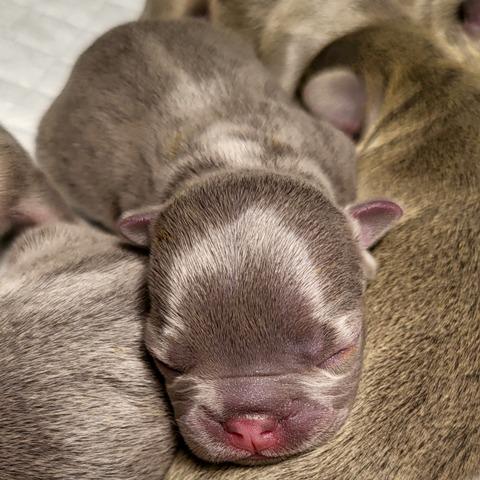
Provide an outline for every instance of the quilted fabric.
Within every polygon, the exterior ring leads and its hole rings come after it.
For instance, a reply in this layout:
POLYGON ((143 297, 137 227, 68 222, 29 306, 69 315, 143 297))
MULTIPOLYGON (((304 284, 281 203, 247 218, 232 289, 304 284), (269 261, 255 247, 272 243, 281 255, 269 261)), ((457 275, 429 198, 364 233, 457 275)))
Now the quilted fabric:
POLYGON ((0 123, 12 132, 28 151, 33 153, 35 136, 39 120, 53 99, 61 90, 78 55, 97 37, 115 25, 137 18, 143 8, 144 0, 0 0, 0 123))

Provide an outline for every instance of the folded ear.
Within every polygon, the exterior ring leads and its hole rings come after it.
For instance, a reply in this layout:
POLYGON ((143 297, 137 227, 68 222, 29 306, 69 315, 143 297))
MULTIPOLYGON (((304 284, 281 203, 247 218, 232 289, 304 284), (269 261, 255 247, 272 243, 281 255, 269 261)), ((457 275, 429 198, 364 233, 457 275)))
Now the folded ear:
POLYGON ((385 200, 374 200, 346 207, 346 214, 353 220, 358 233, 360 243, 363 249, 367 249, 372 246, 390 230, 398 219, 403 215, 403 211, 399 205, 391 201, 385 200))
POLYGON ((62 220, 71 220, 74 216, 60 196, 51 186, 45 176, 33 163, 26 152, 10 134, 0 126, 0 236, 12 230, 30 226, 62 220))
POLYGON ((366 106, 366 94, 364 85, 360 78, 352 71, 346 68, 337 67, 322 71, 312 76, 305 85, 301 93, 303 102, 307 109, 311 111, 313 115, 323 118, 352 138, 358 138, 364 126, 366 106))
POLYGON ((121 216, 117 224, 119 232, 121 233, 123 237, 131 243, 138 246, 150 247, 151 237, 150 233, 151 229, 151 225, 159 214, 163 209, 162 205, 154 207, 136 211, 128 211, 121 216))

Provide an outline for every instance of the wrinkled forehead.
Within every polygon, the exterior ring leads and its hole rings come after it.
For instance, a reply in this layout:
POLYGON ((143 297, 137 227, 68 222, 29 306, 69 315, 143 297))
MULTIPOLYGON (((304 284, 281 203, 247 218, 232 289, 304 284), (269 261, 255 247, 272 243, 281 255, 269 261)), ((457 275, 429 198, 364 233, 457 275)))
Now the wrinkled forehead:
POLYGON ((264 352, 282 351, 289 345, 293 350, 300 344, 334 335, 354 336, 358 328, 358 311, 360 303, 361 283, 353 243, 343 229, 344 225, 320 227, 291 221, 284 212, 271 207, 252 205, 230 219, 205 230, 201 235, 191 234, 190 241, 171 251, 168 263, 164 264, 161 273, 164 287, 153 306, 159 308, 163 325, 163 337, 189 344, 190 349, 204 349, 223 356, 227 352, 235 356, 248 351, 250 355, 260 355, 264 352))

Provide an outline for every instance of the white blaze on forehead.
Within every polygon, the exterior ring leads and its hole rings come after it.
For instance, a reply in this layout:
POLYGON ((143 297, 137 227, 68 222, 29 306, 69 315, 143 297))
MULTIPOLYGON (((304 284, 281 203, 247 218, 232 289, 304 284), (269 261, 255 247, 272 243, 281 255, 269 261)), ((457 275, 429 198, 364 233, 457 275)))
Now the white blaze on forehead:
POLYGON ((174 338, 181 334, 184 328, 183 321, 178 315, 189 292, 194 291, 201 278, 216 275, 235 281, 242 281, 241 273, 246 269, 246 257, 260 261, 266 259, 265 265, 273 266, 281 279, 286 278, 300 293, 310 306, 312 313, 320 318, 325 309, 324 290, 320 275, 311 257, 307 243, 281 220, 279 212, 271 208, 251 207, 232 221, 210 231, 206 236, 194 240, 190 247, 176 254, 171 264, 171 270, 166 273, 169 290, 166 297, 167 323, 164 334, 174 338))

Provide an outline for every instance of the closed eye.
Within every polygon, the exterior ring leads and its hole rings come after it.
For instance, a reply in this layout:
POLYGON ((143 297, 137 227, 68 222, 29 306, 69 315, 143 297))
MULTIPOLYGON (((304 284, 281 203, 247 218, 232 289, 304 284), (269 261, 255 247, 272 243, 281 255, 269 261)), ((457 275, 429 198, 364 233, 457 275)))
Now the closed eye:
POLYGON ((320 368, 325 369, 332 368, 340 365, 351 357, 357 346, 358 345, 354 344, 347 347, 343 348, 339 350, 324 361, 319 365, 320 368))

